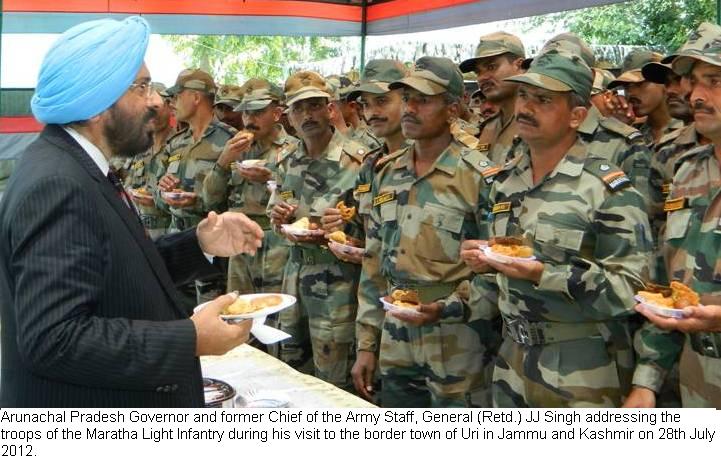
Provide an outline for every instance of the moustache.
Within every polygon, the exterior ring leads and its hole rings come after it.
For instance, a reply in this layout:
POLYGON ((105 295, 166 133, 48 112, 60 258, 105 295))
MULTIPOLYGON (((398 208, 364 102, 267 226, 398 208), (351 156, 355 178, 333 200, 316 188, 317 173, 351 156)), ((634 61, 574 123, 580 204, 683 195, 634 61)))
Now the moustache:
POLYGON ((412 123, 419 124, 421 123, 419 119, 418 120, 415 116, 408 114, 404 114, 401 120, 401 122, 412 123))
POLYGON ((522 122, 529 125, 533 126, 538 127, 539 125, 537 120, 531 116, 527 114, 518 114, 516 118, 517 122, 522 122))
POLYGON ((373 117, 369 119, 367 123, 369 124, 373 124, 375 122, 382 123, 387 122, 387 118, 373 117))
POLYGON ((700 101, 696 101, 693 105, 693 111, 696 112, 702 112, 710 114, 712 114, 715 112, 714 109, 705 105, 700 101))
POLYGON ((251 124, 252 125, 246 125, 245 128, 247 130, 252 130, 259 131, 260 129, 260 128, 256 126, 251 124))
POLYGON ((303 123, 302 122, 301 128, 305 129, 306 128, 312 128, 318 125, 318 123, 314 121, 310 120, 312 121, 307 121, 303 123))

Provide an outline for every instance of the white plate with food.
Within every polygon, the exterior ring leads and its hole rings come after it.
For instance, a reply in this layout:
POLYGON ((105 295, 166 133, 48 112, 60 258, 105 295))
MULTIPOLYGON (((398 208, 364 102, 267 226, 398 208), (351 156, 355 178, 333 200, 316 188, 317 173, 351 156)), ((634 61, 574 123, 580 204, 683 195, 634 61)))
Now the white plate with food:
POLYGON ((508 264, 515 261, 524 262, 533 261, 537 258, 533 255, 529 256, 512 256, 500 253, 494 250, 492 246, 485 245, 480 248, 486 256, 492 260, 496 261, 503 264, 508 264))
POLYGON ((286 233, 292 235, 302 237, 313 237, 324 236, 325 232, 321 229, 311 227, 315 227, 315 225, 311 223, 307 217, 304 217, 291 224, 285 224, 281 225, 281 230, 286 233))
POLYGON ((402 318, 410 319, 422 317, 422 313, 420 313, 418 305, 414 306, 410 304, 400 305, 395 304, 388 301, 384 298, 380 298, 380 301, 384 309, 389 315, 399 319, 404 319, 402 318))
MULTIPOLYGON (((260 293, 258 294, 251 294, 241 295, 230 305, 224 311, 220 316, 224 320, 230 322, 251 319, 262 318, 267 316, 284 310, 290 307, 296 303, 296 298, 292 295, 273 293, 260 293)), ((205 302, 195 307, 194 312, 198 312, 210 302, 205 302)))
POLYGON ((142 188, 133 189, 129 189, 129 192, 133 198, 142 199, 152 200, 153 196, 152 193, 147 190, 147 188, 141 187, 142 188))
POLYGON ((685 317, 682 309, 672 308, 666 307, 652 302, 648 300, 644 297, 640 295, 635 295, 634 299, 643 306, 646 310, 650 311, 655 314, 660 316, 673 318, 680 319, 684 319, 685 317))
POLYGON ((180 190, 175 190, 173 191, 165 191, 161 192, 161 198, 168 200, 179 200, 196 198, 197 194, 194 192, 188 192, 180 190))
POLYGON ((266 161, 262 159, 249 159, 241 161, 239 165, 244 168, 261 167, 263 167, 266 163, 266 161))

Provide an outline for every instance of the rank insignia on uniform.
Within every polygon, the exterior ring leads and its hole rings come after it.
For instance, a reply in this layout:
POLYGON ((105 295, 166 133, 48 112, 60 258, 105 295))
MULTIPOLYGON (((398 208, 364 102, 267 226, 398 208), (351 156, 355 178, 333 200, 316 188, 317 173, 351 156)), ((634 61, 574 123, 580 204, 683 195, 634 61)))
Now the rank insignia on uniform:
POLYGON ((480 151, 488 151, 490 148, 490 144, 486 143, 479 143, 477 146, 477 150, 480 151))
POLYGON ((623 171, 617 171, 611 173, 607 175, 602 178, 603 182, 607 185, 610 190, 615 192, 627 186, 632 185, 630 180, 623 171))
POLYGON ((395 199, 395 192, 387 192, 380 194, 380 195, 373 198, 373 207, 375 207, 386 203, 391 201, 395 199))
POLYGON ((293 191, 283 191, 285 192, 280 192, 280 197, 285 201, 289 199, 293 198, 293 191))
POLYGON ((644 136, 643 135, 641 132, 637 131, 628 135, 628 139, 631 140, 644 136))
POLYGON ((501 171, 501 167, 491 167, 487 169, 486 169, 481 172, 482 177, 483 176, 486 183, 489 184, 493 182, 495 175, 496 175, 501 171))
POLYGON ((144 161, 140 160, 141 161, 137 161, 134 165, 133 163, 132 169, 134 170, 137 170, 143 167, 144 165, 144 161))
POLYGON ((498 203, 493 205, 492 210, 492 214, 495 214, 505 212, 509 212, 511 209, 511 202, 501 202, 503 203, 498 203))
POLYGON ((367 193, 371 191, 371 184, 361 184, 357 186, 355 192, 360 194, 365 193, 367 193))
POLYGON ((168 163, 173 163, 171 162, 179 161, 181 158, 181 154, 176 154, 174 155, 169 157, 168 159, 168 163))
POLYGON ((671 183, 666 183, 662 185, 662 191, 663 195, 667 196, 670 194, 671 190, 671 183))
POLYGON ((669 199, 665 201, 664 206, 664 212, 670 212, 682 209, 687 207, 687 199, 684 197, 678 197, 680 198, 669 199))
POLYGON ((489 164, 489 162, 484 160, 482 161, 480 161, 479 164, 480 167, 487 167, 489 164))
POLYGON ((600 170, 603 171, 608 171, 610 168, 610 166, 606 164, 601 164, 599 167, 600 170))

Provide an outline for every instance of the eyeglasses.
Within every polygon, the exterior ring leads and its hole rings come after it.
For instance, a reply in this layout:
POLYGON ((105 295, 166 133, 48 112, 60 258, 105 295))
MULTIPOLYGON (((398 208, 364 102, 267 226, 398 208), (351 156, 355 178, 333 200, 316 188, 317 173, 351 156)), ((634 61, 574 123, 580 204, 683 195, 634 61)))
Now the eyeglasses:
POLYGON ((139 83, 132 83, 129 87, 129 89, 139 96, 147 98, 151 96, 153 89, 150 82, 144 81, 139 83))

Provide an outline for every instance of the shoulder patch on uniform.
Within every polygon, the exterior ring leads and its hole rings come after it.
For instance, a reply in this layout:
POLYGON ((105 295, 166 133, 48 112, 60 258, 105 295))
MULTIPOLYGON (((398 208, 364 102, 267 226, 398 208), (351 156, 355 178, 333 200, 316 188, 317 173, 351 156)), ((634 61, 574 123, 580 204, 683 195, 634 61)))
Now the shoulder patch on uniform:
POLYGON ((486 152, 490 150, 490 146, 492 146, 488 143, 479 143, 476 147, 477 150, 480 151, 486 152))
POLYGON ((643 134, 639 130, 620 121, 612 117, 599 118, 599 125, 612 132, 624 136, 629 142, 638 138, 643 138, 643 134))
POLYGON ((389 162, 396 159, 405 153, 408 148, 403 148, 382 157, 377 160, 374 166, 374 170, 377 172, 389 162))
POLYGON ((687 198, 683 197, 678 197, 680 198, 667 199, 664 204, 664 212, 670 212, 686 208, 687 206, 687 198))
POLYGON ((631 182, 626 173, 606 160, 598 157, 589 157, 584 164, 584 169, 600 179, 612 193, 627 187, 631 186, 631 182))
POLYGON ((369 151, 367 147, 354 140, 347 140, 343 145, 343 151, 353 158, 361 162, 366 156, 369 151))
POLYGON ((360 194, 367 193, 371 191, 371 185, 372 184, 369 183, 365 184, 360 184, 356 186, 355 193, 360 194))

